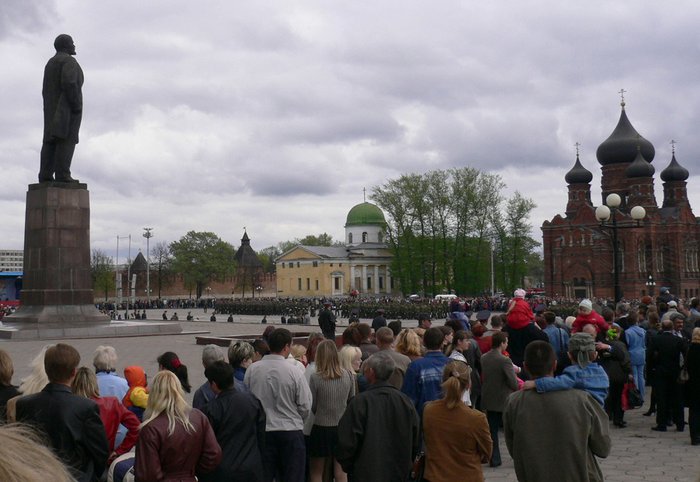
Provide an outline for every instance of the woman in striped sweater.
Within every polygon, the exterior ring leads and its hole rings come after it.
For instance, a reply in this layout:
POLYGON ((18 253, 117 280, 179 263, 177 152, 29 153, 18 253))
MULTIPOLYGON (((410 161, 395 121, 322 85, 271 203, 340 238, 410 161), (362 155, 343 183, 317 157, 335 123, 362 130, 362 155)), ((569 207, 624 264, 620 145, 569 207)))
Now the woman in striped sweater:
POLYGON ((311 375, 310 386, 313 398, 312 412, 314 413, 314 424, 311 431, 308 450, 310 459, 310 482, 321 482, 326 461, 329 457, 333 459, 334 478, 338 482, 347 482, 347 476, 335 458, 335 452, 337 441, 337 425, 346 408, 348 402, 355 394, 355 384, 354 375, 347 370, 341 369, 337 348, 334 341, 326 340, 319 344, 315 355, 316 367, 316 372, 311 375))

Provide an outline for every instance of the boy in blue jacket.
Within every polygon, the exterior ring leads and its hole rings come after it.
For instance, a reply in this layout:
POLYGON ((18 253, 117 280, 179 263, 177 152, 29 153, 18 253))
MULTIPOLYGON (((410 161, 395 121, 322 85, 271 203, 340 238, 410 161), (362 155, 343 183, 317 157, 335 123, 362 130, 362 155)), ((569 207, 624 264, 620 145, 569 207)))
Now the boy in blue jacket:
POLYGON ((597 354, 594 338, 591 334, 580 332, 572 335, 569 341, 569 348, 568 355, 572 362, 571 366, 567 367, 559 377, 545 377, 525 382, 523 389, 535 389, 540 393, 552 391, 565 390, 573 388, 584 390, 590 393, 603 407, 609 386, 609 379, 603 368, 596 362, 597 354))

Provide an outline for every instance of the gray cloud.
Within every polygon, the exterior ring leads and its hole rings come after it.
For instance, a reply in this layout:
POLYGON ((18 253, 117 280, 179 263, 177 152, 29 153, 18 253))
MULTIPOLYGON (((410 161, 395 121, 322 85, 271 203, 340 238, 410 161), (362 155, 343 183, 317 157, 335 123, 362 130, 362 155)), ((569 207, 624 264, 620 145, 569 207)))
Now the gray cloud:
POLYGON ((72 33, 86 78, 84 123, 74 162, 74 174, 89 184, 92 198, 92 241, 96 246, 111 247, 116 234, 138 233, 143 225, 154 226, 161 240, 175 240, 190 229, 211 230, 237 245, 245 225, 259 248, 316 231, 341 237, 345 213, 362 198, 362 191, 404 173, 466 165, 501 173, 510 187, 538 200, 534 226, 564 210, 567 190, 562 176, 575 162, 574 142, 581 142, 581 159, 599 185, 599 169, 594 150, 613 131, 620 113, 618 89, 626 88, 627 113, 637 130, 655 145, 658 174, 670 161, 670 139, 677 139, 677 159, 696 176, 700 174, 700 144, 696 142, 700 100, 694 81, 700 76, 696 20, 700 6, 688 0, 669 6, 645 0, 632 6, 599 1, 575 4, 545 0, 523 3, 486 3, 394 1, 374 3, 287 2, 246 3, 165 1, 105 3, 25 2, 10 0, 0 4, 0 52, 8 67, 0 79, 5 115, 0 117, 0 169, 3 174, 1 223, 6 247, 22 247, 25 186, 35 180, 41 139, 41 76, 56 33, 72 33))

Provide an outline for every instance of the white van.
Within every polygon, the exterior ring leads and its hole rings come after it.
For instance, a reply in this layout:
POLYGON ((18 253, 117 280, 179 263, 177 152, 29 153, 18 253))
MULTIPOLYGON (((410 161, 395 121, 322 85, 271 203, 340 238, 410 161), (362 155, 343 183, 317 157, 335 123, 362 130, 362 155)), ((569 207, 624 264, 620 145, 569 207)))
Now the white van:
POLYGON ((453 294, 439 294, 435 296, 435 300, 438 301, 445 301, 449 302, 457 298, 457 295, 453 294))

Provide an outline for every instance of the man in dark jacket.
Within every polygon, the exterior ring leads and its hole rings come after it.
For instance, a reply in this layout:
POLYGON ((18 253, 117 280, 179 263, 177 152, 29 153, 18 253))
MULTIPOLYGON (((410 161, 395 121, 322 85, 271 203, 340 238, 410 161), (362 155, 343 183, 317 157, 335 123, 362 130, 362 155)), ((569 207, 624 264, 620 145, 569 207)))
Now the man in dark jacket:
POLYGON ((662 321, 661 326, 662 331, 651 338, 647 350, 647 369, 653 374, 653 386, 657 401, 656 425, 651 429, 657 431, 667 431, 666 423, 670 418, 675 423, 678 431, 683 431, 685 426, 680 386, 678 385, 677 380, 680 370, 682 357, 686 354, 687 346, 686 341, 681 337, 675 336, 673 332, 673 323, 670 319, 662 321))
POLYGON ((408 478, 413 459, 419 449, 419 418, 411 400, 388 382, 395 368, 394 360, 387 353, 379 352, 367 359, 363 366, 365 376, 370 385, 368 389, 352 399, 348 405, 338 425, 337 460, 354 481, 373 482, 402 481, 408 478))
POLYGON ((383 309, 379 309, 376 311, 376 315, 372 322, 372 330, 376 333, 379 328, 387 326, 387 322, 385 317, 384 316, 385 311, 383 309))
POLYGON ((44 130, 39 177, 39 182, 50 182, 54 180, 58 182, 78 182, 71 177, 70 167, 77 140, 82 117, 83 101, 82 97, 83 73, 81 67, 73 57, 76 53, 73 40, 69 35, 61 34, 55 39, 54 46, 57 52, 48 62, 45 68, 42 93, 44 109, 44 130))
POLYGON ((72 394, 70 387, 80 361, 80 356, 76 349, 70 345, 59 343, 46 350, 44 363, 49 382, 41 392, 20 398, 16 405, 17 420, 32 425, 47 436, 48 445, 64 463, 79 482, 90 482, 99 480, 105 469, 109 452, 109 448, 104 426, 101 420, 97 404, 92 400, 72 394))
MULTIPOLYGON (((549 342, 547 334, 540 329, 533 321, 526 321, 514 322, 509 319, 506 326, 505 331, 508 336, 509 344, 509 352, 512 362, 516 365, 522 368, 523 364, 525 349, 530 342, 538 340, 549 342)), ((523 377, 525 377, 525 373, 521 372, 523 377)))
POLYGON ((323 309, 319 312, 318 322, 321 329, 325 338, 335 341, 336 320, 335 316, 331 310, 331 302, 325 302, 323 309))
POLYGON ((212 391, 218 395, 202 409, 209 419, 223 454, 222 462, 213 473, 198 475, 200 481, 263 482, 263 468, 262 455, 264 451, 264 445, 266 417, 262 404, 254 395, 233 389, 233 368, 226 362, 218 361, 213 363, 205 369, 205 375, 211 386, 212 391))

